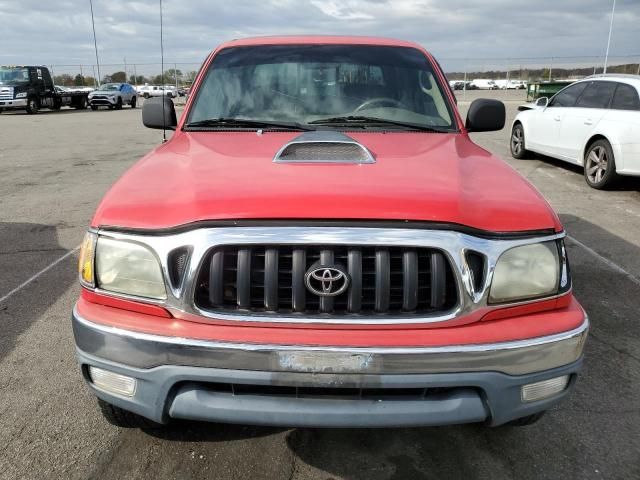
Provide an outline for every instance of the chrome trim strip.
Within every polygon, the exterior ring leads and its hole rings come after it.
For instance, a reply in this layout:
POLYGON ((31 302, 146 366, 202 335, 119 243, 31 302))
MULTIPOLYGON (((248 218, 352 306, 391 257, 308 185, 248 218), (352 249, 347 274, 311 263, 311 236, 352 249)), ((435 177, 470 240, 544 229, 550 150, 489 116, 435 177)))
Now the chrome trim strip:
POLYGON ((344 347, 232 343, 166 336, 137 332, 95 323, 82 317, 74 306, 73 327, 77 347, 85 353, 116 362, 140 368, 150 368, 162 365, 171 364, 242 370, 312 372, 321 364, 323 373, 395 374, 479 371, 495 371, 516 375, 542 371, 572 363, 581 357, 589 326, 586 314, 580 327, 566 332, 523 340, 488 344, 456 345, 440 347, 344 347))
POLYGON ((441 322, 455 319, 479 308, 493 308, 520 305, 551 298, 555 296, 506 304, 488 304, 489 289, 497 260, 503 252, 513 247, 565 238, 565 232, 533 238, 505 239, 485 239, 454 231, 393 228, 335 227, 315 227, 237 227, 203 228, 162 236, 123 233, 99 229, 98 234, 110 238, 138 243, 151 249, 159 258, 166 285, 170 285, 168 265, 168 255, 174 248, 187 247, 191 252, 183 284, 180 289, 167 288, 167 301, 159 301, 95 290, 109 295, 163 306, 179 319, 195 314, 203 319, 278 323, 371 324, 412 324, 441 322), (398 316, 386 315, 347 315, 337 316, 325 315, 275 314, 250 312, 235 312, 231 313, 203 310, 197 307, 193 300, 196 286, 195 281, 205 255, 211 249, 220 245, 344 245, 422 247, 439 249, 446 255, 453 268, 458 290, 459 303, 452 310, 432 315, 398 316), (480 291, 475 291, 465 254, 469 250, 480 252, 487 257, 487 270, 484 284, 480 291))

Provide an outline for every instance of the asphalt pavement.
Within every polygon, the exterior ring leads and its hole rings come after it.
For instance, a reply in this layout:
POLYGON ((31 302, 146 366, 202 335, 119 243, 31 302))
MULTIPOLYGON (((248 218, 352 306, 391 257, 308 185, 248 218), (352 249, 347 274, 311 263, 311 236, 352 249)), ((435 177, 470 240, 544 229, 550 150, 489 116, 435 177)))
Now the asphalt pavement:
MULTIPOLYGON (((140 109, 44 112, 35 116, 6 112, 0 115, 0 478, 131 479, 353 479, 640 479, 640 183, 640 179, 628 179, 614 191, 602 192, 587 187, 580 169, 548 158, 514 161, 508 154, 509 130, 473 135, 474 140, 509 163, 535 185, 559 213, 566 227, 576 295, 587 311, 593 324, 586 349, 585 368, 571 397, 533 426, 518 428, 488 428, 481 425, 384 430, 292 429, 179 422, 159 432, 115 428, 102 419, 94 398, 84 384, 75 362, 69 314, 80 290, 76 281, 77 247, 98 202, 109 186, 134 162, 161 141, 161 132, 143 128, 140 109)), ((482 95, 505 99, 510 123, 524 92, 460 92, 460 109, 465 112, 469 101, 482 95)))

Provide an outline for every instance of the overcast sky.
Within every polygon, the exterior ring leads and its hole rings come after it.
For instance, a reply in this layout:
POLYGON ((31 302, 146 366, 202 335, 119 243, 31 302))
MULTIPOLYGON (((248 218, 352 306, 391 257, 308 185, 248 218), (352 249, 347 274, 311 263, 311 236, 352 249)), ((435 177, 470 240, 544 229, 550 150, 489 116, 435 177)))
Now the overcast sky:
MULTIPOLYGON (((468 58, 487 69, 490 62, 487 58, 567 57, 584 56, 603 57, 606 46, 612 0, 280 0, 164 0, 165 62, 201 62, 208 52, 221 41, 246 36, 311 33, 328 34, 377 35, 412 40, 422 44, 438 57, 446 70, 459 69, 461 64, 454 59, 468 58)), ((90 16, 89 0, 0 0, 0 64, 95 64, 90 16)), ((158 0, 93 0, 100 63, 122 63, 125 56, 128 63, 159 62, 159 27, 158 0)), ((618 0, 611 43, 611 56, 638 55, 630 61, 637 62, 640 57, 640 0, 618 0)))

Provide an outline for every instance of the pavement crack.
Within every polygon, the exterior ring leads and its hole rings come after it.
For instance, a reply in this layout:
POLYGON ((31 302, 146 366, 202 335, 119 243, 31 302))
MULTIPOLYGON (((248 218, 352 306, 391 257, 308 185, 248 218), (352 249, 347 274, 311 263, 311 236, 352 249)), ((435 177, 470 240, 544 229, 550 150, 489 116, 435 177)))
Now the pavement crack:
POLYGON ((4 251, 0 251, 0 255, 6 255, 26 253, 35 253, 58 252, 66 252, 67 249, 60 247, 56 247, 52 248, 42 248, 28 249, 20 250, 4 251))
POLYGON ((600 337, 596 334, 592 332, 589 333, 589 338, 594 340, 610 348, 619 354, 630 358, 634 360, 640 364, 640 358, 623 349, 618 348, 613 344, 607 341, 600 337))

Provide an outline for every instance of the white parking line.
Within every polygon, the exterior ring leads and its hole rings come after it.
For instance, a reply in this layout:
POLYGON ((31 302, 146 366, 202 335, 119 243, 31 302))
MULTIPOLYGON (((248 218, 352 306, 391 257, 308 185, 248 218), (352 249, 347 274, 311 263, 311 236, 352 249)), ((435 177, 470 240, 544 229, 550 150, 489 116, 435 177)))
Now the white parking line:
POLYGON ((18 286, 2 297, 0 299, 0 304, 6 300, 19 291, 28 285, 40 276, 79 250, 80 246, 79 244, 78 246, 53 262, 38 272, 18 286))
POLYGON ((640 286, 640 279, 636 277, 612 261, 601 255, 591 248, 569 235, 568 234, 566 238, 593 256, 597 258, 604 263, 610 268, 615 271, 627 277, 631 281, 638 286, 640 286))

